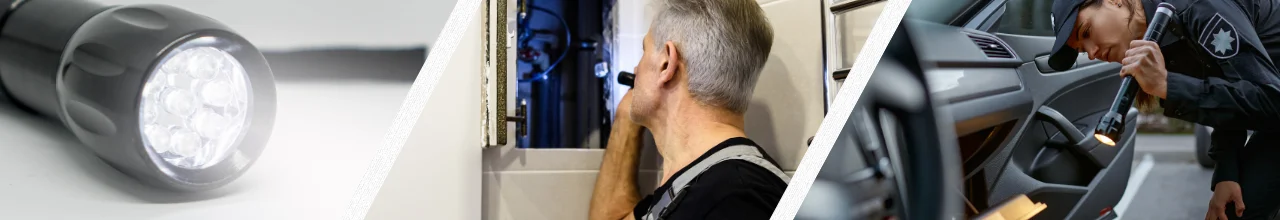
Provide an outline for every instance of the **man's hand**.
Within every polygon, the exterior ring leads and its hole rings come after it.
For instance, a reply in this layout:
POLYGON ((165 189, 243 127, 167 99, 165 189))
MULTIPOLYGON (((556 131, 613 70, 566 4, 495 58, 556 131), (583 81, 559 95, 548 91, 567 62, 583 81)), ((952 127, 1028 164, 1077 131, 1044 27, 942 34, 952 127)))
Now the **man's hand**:
POLYGON ((640 152, 642 145, 642 132, 644 128, 631 119, 631 110, 632 94, 628 92, 623 97, 615 111, 614 121, 593 192, 588 215, 591 220, 605 220, 634 219, 633 210, 641 198, 636 183, 640 152))
POLYGON ((1131 42, 1130 48, 1126 52, 1126 57, 1122 60, 1123 67, 1120 73, 1121 77, 1128 76, 1133 76, 1145 93, 1164 99, 1167 93, 1167 71, 1165 67, 1163 55, 1160 50, 1158 45, 1154 42, 1142 40, 1136 40, 1131 42))
POLYGON ((643 128, 639 124, 634 122, 631 117, 632 103, 632 94, 630 90, 624 94, 615 110, 614 122, 614 128, 618 128, 620 127, 625 128, 629 131, 639 132, 643 128))
POLYGON ((1206 220, 1224 220, 1228 219, 1226 212, 1226 205, 1229 203, 1234 203, 1235 207, 1235 215, 1238 217, 1242 217, 1245 209, 1245 205, 1243 201, 1241 189, 1238 183, 1233 181, 1224 181, 1216 184, 1214 192, 1209 205, 1209 209, 1205 217, 1206 220))

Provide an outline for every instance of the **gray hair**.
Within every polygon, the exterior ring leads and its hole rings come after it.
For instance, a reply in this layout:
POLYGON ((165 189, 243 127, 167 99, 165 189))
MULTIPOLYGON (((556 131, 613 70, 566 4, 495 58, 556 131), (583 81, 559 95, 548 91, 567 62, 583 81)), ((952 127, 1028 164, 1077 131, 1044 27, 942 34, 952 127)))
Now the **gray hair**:
POLYGON ((687 67, 690 94, 702 104, 725 108, 737 113, 745 113, 750 101, 756 83, 770 52, 773 40, 772 28, 760 6, 753 0, 656 0, 657 12, 650 29, 653 46, 657 51, 665 53, 664 45, 668 40, 674 43, 687 67))

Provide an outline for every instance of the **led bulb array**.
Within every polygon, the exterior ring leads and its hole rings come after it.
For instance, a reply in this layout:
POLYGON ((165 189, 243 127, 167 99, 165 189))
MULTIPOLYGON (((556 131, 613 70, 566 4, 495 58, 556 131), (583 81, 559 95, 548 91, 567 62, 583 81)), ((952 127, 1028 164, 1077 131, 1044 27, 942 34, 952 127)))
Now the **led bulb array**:
POLYGON ((147 81, 141 96, 141 129, 147 147, 172 165, 188 169, 201 169, 209 167, 224 159, 241 136, 248 123, 247 116, 251 101, 246 71, 232 55, 218 48, 198 45, 202 42, 217 41, 213 39, 196 39, 185 45, 179 47, 158 66, 147 81))

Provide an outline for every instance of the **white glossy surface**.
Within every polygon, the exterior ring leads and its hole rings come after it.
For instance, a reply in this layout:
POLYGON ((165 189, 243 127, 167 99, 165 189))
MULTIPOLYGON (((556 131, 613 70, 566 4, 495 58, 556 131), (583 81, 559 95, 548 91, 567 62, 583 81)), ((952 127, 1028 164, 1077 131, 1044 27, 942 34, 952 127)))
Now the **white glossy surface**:
POLYGON ((278 83, 278 111, 274 132, 261 158, 242 178, 215 192, 196 196, 169 193, 142 184, 108 166, 58 124, 15 109, 6 104, 0 106, 0 162, 0 215, 0 219, 179 219, 188 220, 211 219, 337 219, 345 209, 378 144, 385 133, 409 88, 409 84, 344 82, 340 83, 278 83))

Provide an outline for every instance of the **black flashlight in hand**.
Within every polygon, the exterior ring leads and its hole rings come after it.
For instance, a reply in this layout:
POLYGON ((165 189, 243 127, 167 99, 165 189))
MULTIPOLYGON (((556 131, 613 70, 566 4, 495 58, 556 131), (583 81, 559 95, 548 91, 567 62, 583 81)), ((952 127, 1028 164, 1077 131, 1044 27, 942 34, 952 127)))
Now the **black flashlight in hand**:
MULTIPOLYGON (((1115 146, 1125 128, 1125 114, 1132 106, 1140 89, 1140 85, 1134 80, 1132 76, 1125 76, 1122 80, 1121 86, 1117 95, 1111 106, 1110 110, 1103 116, 1095 129, 1095 138, 1104 144, 1111 146, 1115 146)), ((1160 3, 1153 18, 1150 23, 1144 35, 1143 40, 1150 41, 1155 41, 1159 39, 1163 33, 1174 8, 1170 3, 1160 3)))

